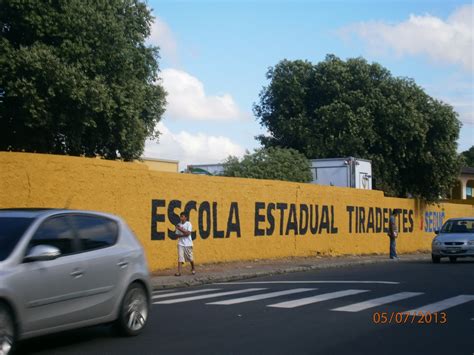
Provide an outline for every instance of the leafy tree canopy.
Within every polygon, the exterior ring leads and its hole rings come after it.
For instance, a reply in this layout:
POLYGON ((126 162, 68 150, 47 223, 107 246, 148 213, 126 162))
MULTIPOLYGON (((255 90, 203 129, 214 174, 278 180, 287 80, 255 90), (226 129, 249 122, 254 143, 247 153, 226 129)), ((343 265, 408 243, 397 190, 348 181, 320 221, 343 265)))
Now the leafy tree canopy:
POLYGON ((471 148, 461 153, 463 161, 463 165, 470 167, 474 167, 474 146, 471 146, 471 148))
POLYGON ((333 55, 328 55, 324 61, 316 64, 300 60, 284 60, 268 70, 267 77, 271 83, 261 91, 259 102, 254 105, 254 112, 259 122, 269 131, 269 136, 257 137, 266 148, 277 146, 296 149, 310 158, 328 158, 352 156, 372 160, 375 187, 393 196, 405 196, 410 195, 428 200, 435 200, 448 193, 459 171, 459 160, 456 150, 460 126, 457 114, 452 107, 429 96, 412 79, 395 77, 386 69, 377 63, 370 64, 360 57, 344 61, 333 55))
POLYGON ((99 155, 109 159, 120 157, 127 160, 138 158, 143 151, 145 138, 159 134, 153 130, 164 112, 165 93, 158 80, 158 48, 145 45, 153 18, 145 3, 138 0, 81 1, 77 0, 52 1, 22 0, 0 0, 0 90, 3 94, 0 104, 0 150, 8 150, 91 156, 99 155))
POLYGON ((224 164, 224 176, 278 180, 300 182, 307 182, 311 181, 311 177, 310 164, 304 155, 293 149, 288 149, 273 147, 265 149, 258 149, 253 153, 248 153, 240 160, 236 157, 229 157, 224 164))

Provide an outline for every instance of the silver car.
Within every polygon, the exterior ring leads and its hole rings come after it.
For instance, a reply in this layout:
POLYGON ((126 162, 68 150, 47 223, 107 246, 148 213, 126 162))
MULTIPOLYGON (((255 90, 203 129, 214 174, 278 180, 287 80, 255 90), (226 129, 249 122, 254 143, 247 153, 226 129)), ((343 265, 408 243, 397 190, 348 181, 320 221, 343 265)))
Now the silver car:
POLYGON ((432 240, 432 259, 433 263, 439 263, 442 257, 449 257, 451 262, 456 262, 457 258, 464 257, 474 257, 474 217, 469 218, 456 218, 447 220, 444 224, 440 231, 436 231, 437 236, 432 240))
POLYGON ((113 323, 122 334, 130 336, 137 335, 146 325, 150 307, 150 290, 149 274, 143 250, 133 233, 123 220, 113 215, 95 212, 67 210, 39 209, 17 209, 13 210, 0 210, 0 355, 11 353, 16 340, 102 323, 113 323))

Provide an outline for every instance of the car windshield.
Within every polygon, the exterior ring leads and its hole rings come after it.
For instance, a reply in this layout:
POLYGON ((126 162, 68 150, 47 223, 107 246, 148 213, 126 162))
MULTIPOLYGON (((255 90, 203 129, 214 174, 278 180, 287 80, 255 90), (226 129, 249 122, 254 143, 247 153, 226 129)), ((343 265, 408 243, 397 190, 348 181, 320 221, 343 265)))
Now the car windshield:
POLYGON ((445 223, 441 231, 443 233, 474 233, 474 220, 450 220, 445 223))
POLYGON ((33 218, 17 217, 0 217, 0 261, 5 260, 11 253, 21 238, 23 234, 33 221, 33 218))

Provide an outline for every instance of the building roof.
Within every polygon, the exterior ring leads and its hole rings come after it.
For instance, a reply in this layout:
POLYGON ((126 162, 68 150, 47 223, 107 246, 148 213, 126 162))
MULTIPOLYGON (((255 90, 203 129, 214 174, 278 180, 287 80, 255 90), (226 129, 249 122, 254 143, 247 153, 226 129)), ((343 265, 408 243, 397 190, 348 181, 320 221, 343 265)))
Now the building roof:
POLYGON ((144 157, 139 158, 144 161, 154 161, 158 162, 175 163, 179 163, 179 161, 177 160, 164 159, 158 158, 144 157))
POLYGON ((461 168, 461 174, 463 174, 474 175, 474 167, 465 167, 461 168))

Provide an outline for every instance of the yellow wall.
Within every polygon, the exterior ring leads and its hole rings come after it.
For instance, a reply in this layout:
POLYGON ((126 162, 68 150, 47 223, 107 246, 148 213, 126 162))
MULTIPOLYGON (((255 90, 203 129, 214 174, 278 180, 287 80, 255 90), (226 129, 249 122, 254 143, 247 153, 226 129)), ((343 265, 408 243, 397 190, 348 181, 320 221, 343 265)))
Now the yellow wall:
MULTIPOLYGON (((474 216, 474 205, 442 203, 444 204, 426 206, 414 200, 407 199, 385 198, 381 192, 304 184, 158 172, 152 171, 142 164, 118 162, 84 158, 35 154, 0 152, 0 207, 49 207, 99 210, 113 213, 124 217, 145 247, 150 267, 155 270, 174 266, 176 261, 176 241, 169 238, 166 231, 173 228, 168 215, 168 206, 178 206, 173 212, 178 213, 190 201, 195 201, 197 209, 201 209, 202 219, 197 211, 191 210, 190 219, 195 231, 199 229, 199 219, 203 230, 195 240, 195 257, 197 262, 201 263, 294 256, 358 254, 388 252, 388 238, 385 232, 377 230, 376 225, 367 232, 370 207, 376 217, 386 208, 385 219, 390 208, 400 208, 406 211, 400 218, 401 235, 398 241, 399 252, 406 252, 429 249, 435 227, 449 217, 474 216), (301 205, 312 205, 315 212, 317 204, 320 226, 328 223, 328 228, 318 229, 315 234, 296 235, 292 225, 286 236, 291 204, 295 206, 297 223, 299 222, 301 205), (267 233, 267 228, 271 229, 267 212, 270 203, 288 204, 283 223, 283 235, 280 234, 280 210, 273 210, 275 226, 273 233, 267 233), (365 212, 364 231, 356 230, 355 222, 356 212, 352 212, 352 231, 349 226, 350 216, 347 208, 363 207, 365 212), (232 210, 230 222, 237 226, 235 212, 238 207, 240 238, 235 231, 226 236, 229 215, 232 210), (206 239, 207 219, 207 202, 211 213, 210 234, 206 239), (225 233, 222 238, 215 230, 225 233), (257 236, 263 228, 265 235, 257 236), (165 240, 151 240, 163 236, 165 240)), ((291 213, 290 223, 295 220, 295 216, 291 213)))
POLYGON ((175 161, 170 161, 155 159, 151 159, 143 158, 143 163, 151 170, 156 171, 167 172, 171 172, 178 173, 179 171, 179 162, 175 161))

